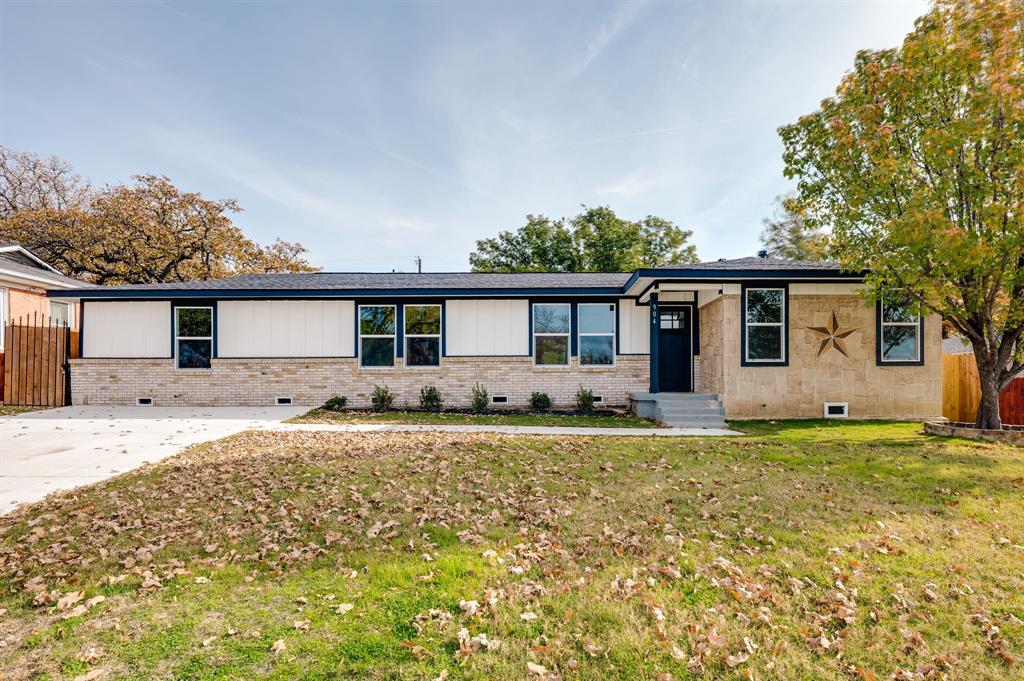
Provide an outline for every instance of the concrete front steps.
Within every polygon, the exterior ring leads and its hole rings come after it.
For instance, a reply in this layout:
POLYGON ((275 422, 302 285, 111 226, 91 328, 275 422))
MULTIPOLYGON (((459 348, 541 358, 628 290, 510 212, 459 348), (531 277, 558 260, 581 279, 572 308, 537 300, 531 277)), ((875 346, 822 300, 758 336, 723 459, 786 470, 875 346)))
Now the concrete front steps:
POLYGON ((727 428, 724 418, 724 407, 716 394, 698 393, 630 393, 630 407, 639 416, 653 419, 670 427, 683 428, 727 428))

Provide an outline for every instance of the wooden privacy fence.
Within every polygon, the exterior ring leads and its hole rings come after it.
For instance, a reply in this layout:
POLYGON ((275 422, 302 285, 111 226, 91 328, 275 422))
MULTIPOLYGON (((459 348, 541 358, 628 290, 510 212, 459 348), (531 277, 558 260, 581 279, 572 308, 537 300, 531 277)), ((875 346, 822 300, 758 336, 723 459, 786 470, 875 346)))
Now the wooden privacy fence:
POLYGON ((15 320, 5 326, 5 349, 3 359, 2 395, 4 404, 22 406, 63 406, 70 403, 69 358, 77 355, 77 332, 72 332, 66 324, 45 316, 34 315, 15 320))
MULTIPOLYGON (((981 397, 980 382, 974 355, 969 353, 944 355, 942 362, 943 392, 943 415, 951 421, 962 422, 974 422, 981 397)), ((1016 378, 1000 395, 1000 413, 1003 423, 1009 425, 1024 425, 1024 378, 1016 378)))

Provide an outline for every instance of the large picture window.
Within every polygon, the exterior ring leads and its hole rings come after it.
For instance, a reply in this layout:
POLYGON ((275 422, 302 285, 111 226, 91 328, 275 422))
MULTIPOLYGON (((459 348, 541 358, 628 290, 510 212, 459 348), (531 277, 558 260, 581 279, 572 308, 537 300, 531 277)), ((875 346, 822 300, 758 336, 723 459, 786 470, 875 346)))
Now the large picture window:
POLYGON ((175 340, 177 368, 182 369, 209 369, 211 365, 213 338, 212 340, 213 314, 213 307, 175 307, 175 340))
POLYGON ((921 363, 921 321, 920 306, 914 301, 902 298, 897 295, 891 295, 882 298, 879 304, 880 325, 879 332, 879 362, 884 363, 921 363))
POLYGON ((441 353, 441 305, 405 305, 404 310, 405 362, 406 366, 439 366, 441 353))
POLYGON ((571 314, 571 306, 567 304, 550 304, 546 303, 533 305, 534 361, 536 365, 568 366, 569 362, 571 314))
POLYGON ((608 366, 614 364, 615 350, 615 305, 611 303, 605 304, 579 304, 578 309, 579 362, 581 366, 608 366))
POLYGON ((360 362, 362 367, 390 367, 395 365, 396 306, 392 305, 370 305, 359 307, 360 362))
POLYGON ((785 363, 786 338, 785 319, 786 292, 784 288, 746 288, 744 292, 744 361, 748 363, 785 363))

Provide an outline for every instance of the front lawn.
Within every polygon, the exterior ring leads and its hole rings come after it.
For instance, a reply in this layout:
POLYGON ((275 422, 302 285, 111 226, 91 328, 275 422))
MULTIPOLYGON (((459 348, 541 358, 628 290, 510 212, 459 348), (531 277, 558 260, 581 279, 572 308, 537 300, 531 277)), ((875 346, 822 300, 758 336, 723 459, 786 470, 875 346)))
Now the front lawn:
POLYGON ((1020 678, 1024 639, 1024 450, 1008 446, 924 437, 918 424, 740 423, 758 434, 721 439, 557 438, 415 433, 250 432, 215 442, 82 491, 64 493, 0 521, 0 679, 73 678, 103 669, 101 678, 621 679, 997 679, 1020 678))
POLYGON ((481 414, 465 412, 389 411, 380 413, 366 410, 336 411, 315 409, 288 422, 295 423, 373 423, 528 426, 595 427, 618 428, 654 428, 663 426, 651 420, 637 417, 625 412, 597 411, 591 414, 551 412, 507 412, 491 411, 481 414))

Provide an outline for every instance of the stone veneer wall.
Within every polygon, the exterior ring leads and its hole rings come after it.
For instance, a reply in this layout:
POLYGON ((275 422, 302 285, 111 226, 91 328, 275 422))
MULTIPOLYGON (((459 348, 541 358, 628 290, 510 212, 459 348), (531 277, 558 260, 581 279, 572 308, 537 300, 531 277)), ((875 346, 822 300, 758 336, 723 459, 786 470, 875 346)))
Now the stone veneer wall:
POLYGON ((788 367, 745 367, 740 365, 740 298, 729 294, 701 309, 702 353, 706 352, 704 378, 705 390, 721 394, 728 418, 823 417, 823 402, 849 402, 850 418, 892 418, 925 419, 941 416, 941 320, 933 314, 925 319, 925 364, 921 366, 877 366, 876 361, 876 330, 875 307, 857 296, 839 295, 790 295, 789 351, 790 358, 788 367), (856 327, 856 331, 845 340, 849 358, 830 348, 818 358, 820 337, 806 327, 828 325, 834 310, 841 327, 856 327), (715 354, 720 355, 720 369, 716 365, 715 354), (711 387, 720 380, 719 389, 711 387))
POLYGON ((699 392, 714 394, 720 394, 723 389, 723 350, 724 346, 723 333, 723 313, 724 307, 723 298, 718 298, 699 310, 700 319, 701 377, 699 392))
POLYGON ((393 368, 360 368, 355 358, 315 359, 286 358, 264 359, 213 359, 211 370, 177 370, 171 359, 71 359, 72 398, 75 405, 135 405, 137 397, 152 397, 155 405, 238 406, 273 406, 277 397, 292 397, 295 404, 317 406, 333 395, 345 395, 353 407, 367 407, 374 385, 387 385, 396 395, 396 406, 418 406, 420 388, 426 385, 437 386, 447 407, 469 406, 472 386, 479 381, 491 394, 508 394, 510 407, 526 405, 532 391, 548 392, 557 407, 575 405, 575 394, 580 385, 602 395, 606 405, 626 405, 629 393, 649 389, 649 359, 647 355, 617 356, 615 366, 607 368, 581 368, 574 357, 570 368, 534 367, 531 357, 445 357, 440 368, 405 368, 400 357, 393 368))

